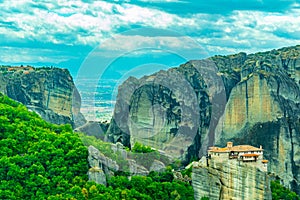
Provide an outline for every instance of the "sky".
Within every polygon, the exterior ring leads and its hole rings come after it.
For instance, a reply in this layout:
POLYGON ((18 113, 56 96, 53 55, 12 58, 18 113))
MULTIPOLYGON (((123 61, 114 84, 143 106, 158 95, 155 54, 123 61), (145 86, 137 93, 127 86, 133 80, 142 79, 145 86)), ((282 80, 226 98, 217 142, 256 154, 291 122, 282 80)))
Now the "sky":
POLYGON ((138 76, 181 64, 192 59, 200 59, 215 55, 226 55, 241 52, 251 53, 300 44, 300 1, 288 0, 186 0, 112 0, 94 1, 90 0, 74 1, 34 1, 20 0, 12 1, 0 0, 0 65, 15 65, 52 66, 67 68, 71 71, 72 75, 78 77, 94 76, 121 79, 135 73, 138 76))

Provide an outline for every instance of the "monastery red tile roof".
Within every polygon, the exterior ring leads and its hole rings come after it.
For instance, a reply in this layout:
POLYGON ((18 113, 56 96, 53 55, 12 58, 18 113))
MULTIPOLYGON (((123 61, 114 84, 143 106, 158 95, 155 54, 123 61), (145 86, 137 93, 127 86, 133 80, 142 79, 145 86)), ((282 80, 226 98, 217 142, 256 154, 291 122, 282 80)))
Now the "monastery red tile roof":
POLYGON ((218 152, 218 153, 235 151, 236 152, 256 151, 263 151, 263 149, 262 149, 248 145, 237 145, 239 146, 227 147, 222 148, 216 147, 210 147, 209 152, 218 152))
POLYGON ((258 157, 260 155, 258 154, 244 154, 240 156, 247 157, 258 157))

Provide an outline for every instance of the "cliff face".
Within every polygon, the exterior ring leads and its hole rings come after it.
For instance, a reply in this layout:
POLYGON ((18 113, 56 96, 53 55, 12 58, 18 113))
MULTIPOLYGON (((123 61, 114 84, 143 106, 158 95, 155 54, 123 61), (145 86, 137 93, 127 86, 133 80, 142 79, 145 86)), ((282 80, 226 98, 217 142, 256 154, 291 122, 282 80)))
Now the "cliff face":
POLYGON ((261 171, 260 169, 250 164, 238 163, 234 160, 221 161, 211 160, 208 167, 206 166, 206 162, 204 157, 204 163, 200 162, 194 165, 192 173, 192 183, 195 195, 195 199, 199 200, 203 197, 208 197, 212 200, 227 199, 237 199, 241 200, 256 199, 260 199, 271 200, 270 179, 266 172, 261 171))
MULTIPOLYGON (((210 119, 210 102, 207 87, 203 78, 200 73, 200 69, 195 68, 196 64, 192 62, 173 70, 161 71, 151 76, 146 76, 139 80, 134 78, 130 78, 119 88, 117 101, 115 106, 114 115, 108 130, 108 140, 114 142, 121 142, 128 146, 133 146, 136 141, 142 142, 142 143, 164 151, 170 155, 184 160, 188 153, 190 147, 198 148, 200 142, 194 143, 194 138, 197 137, 201 139, 201 134, 205 134, 209 125, 210 119)), ((203 62, 207 65, 211 62, 203 62)))
POLYGON ((280 176, 287 187, 291 188, 299 194, 300 190, 299 182, 300 178, 300 128, 299 124, 300 114, 300 89, 299 85, 300 53, 300 46, 292 48, 285 48, 277 51, 273 51, 259 54, 250 55, 241 68, 241 80, 232 90, 227 103, 224 115, 219 123, 215 139, 218 146, 227 141, 231 140, 237 143, 244 143, 258 146, 263 145, 265 149, 265 155, 266 159, 270 160, 269 170, 280 176))
POLYGON ((232 141, 236 144, 249 144, 255 146, 263 145, 266 159, 270 161, 269 170, 279 175, 283 180, 286 186, 291 188, 300 194, 300 121, 300 46, 296 46, 267 52, 247 55, 243 53, 227 56, 216 56, 205 60, 191 61, 177 68, 158 72, 150 76, 146 76, 140 79, 130 78, 120 86, 113 117, 108 131, 107 140, 114 142, 119 141, 128 146, 133 145, 135 140, 162 150, 175 157, 187 161, 195 157, 200 157, 206 153, 207 147, 216 144, 222 146, 228 141, 232 141))
POLYGON ((57 124, 64 124, 68 123, 74 126, 82 125, 86 121, 80 112, 81 98, 74 84, 72 77, 66 69, 48 68, 35 69, 30 67, 1 67, 0 82, 1 84, 0 91, 15 100, 20 102, 25 105, 30 109, 36 112, 47 121, 57 124))

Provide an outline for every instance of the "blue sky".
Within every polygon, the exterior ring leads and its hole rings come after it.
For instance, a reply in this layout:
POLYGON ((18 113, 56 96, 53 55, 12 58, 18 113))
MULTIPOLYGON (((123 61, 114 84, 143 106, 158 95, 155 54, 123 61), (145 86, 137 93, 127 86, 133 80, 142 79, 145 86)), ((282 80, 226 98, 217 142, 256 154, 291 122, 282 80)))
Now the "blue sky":
POLYGON ((243 51, 249 53, 300 44, 300 1, 288 0, 277 1, 273 0, 195 0, 191 1, 179 0, 124 0, 94 1, 90 0, 74 1, 33 1, 21 0, 19 1, 0 1, 0 64, 18 65, 20 64, 37 66, 50 65, 67 68, 75 75, 77 73, 83 76, 110 76, 118 78, 130 75, 130 71, 140 74, 149 73, 172 66, 176 66, 190 59, 199 59, 218 54, 225 55, 243 51))

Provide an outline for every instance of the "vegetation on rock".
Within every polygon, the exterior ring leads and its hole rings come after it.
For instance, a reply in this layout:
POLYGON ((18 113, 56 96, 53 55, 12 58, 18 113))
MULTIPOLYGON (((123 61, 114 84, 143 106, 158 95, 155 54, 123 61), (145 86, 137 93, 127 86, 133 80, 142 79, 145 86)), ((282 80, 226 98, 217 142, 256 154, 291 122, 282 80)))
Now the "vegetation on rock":
POLYGON ((271 181, 272 199, 277 200, 281 199, 290 200, 300 200, 300 198, 295 192, 291 191, 283 186, 282 186, 278 180, 274 181, 271 181))
POLYGON ((149 146, 144 145, 138 142, 137 141, 134 145, 134 147, 132 149, 133 152, 138 153, 148 153, 156 151, 154 150, 149 146))

